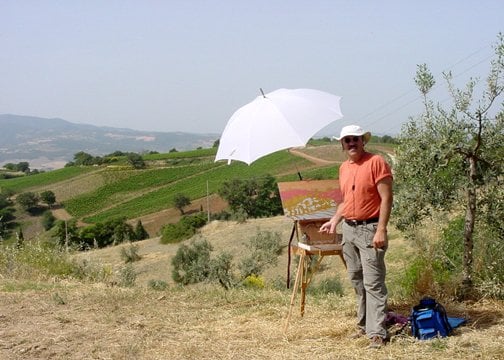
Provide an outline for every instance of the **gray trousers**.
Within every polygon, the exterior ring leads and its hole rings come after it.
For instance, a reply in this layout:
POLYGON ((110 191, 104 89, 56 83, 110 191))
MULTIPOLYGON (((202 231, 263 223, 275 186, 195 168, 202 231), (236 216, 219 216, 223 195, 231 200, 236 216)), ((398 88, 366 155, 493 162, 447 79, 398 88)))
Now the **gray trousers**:
POLYGON ((387 334, 385 323, 385 319, 387 310, 387 289, 385 283, 386 268, 384 260, 386 249, 374 249, 372 245, 373 238, 376 231, 377 223, 373 224, 350 226, 344 222, 342 226, 343 243, 343 255, 347 265, 347 269, 349 277, 357 296, 358 312, 357 310, 358 322, 358 326, 364 330, 369 337, 379 336, 385 338, 387 334))

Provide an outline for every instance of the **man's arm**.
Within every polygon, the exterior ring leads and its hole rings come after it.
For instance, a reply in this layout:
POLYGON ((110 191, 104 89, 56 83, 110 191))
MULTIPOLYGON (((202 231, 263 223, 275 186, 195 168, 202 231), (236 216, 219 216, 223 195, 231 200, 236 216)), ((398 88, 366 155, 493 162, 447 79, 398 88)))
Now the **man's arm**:
POLYGON ((319 232, 324 232, 329 233, 331 234, 335 232, 336 227, 341 220, 342 220, 343 202, 338 205, 336 212, 330 220, 325 223, 320 227, 319 232))
POLYGON ((393 199, 392 188, 392 184, 393 182, 392 177, 388 177, 379 181, 377 185, 377 189, 381 199, 380 208, 379 220, 377 230, 373 242, 373 246, 376 248, 381 248, 387 245, 387 227, 390 217, 392 206, 393 199))

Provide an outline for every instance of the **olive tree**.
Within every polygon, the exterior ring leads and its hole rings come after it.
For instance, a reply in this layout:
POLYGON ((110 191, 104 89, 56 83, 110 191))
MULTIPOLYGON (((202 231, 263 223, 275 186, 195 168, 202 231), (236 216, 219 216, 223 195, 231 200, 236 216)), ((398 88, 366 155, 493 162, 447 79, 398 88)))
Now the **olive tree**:
POLYGON ((173 201, 175 207, 180 211, 181 215, 185 215, 184 208, 187 206, 191 204, 190 198, 183 194, 179 193, 175 195, 173 201))
POLYGON ((228 202, 232 211, 236 213, 242 210, 250 217, 262 217, 279 215, 283 211, 279 192, 275 178, 269 174, 261 178, 255 178, 242 180, 240 179, 234 179, 224 182, 218 192, 220 196, 228 202))
POLYGON ((475 225, 479 221, 488 225, 501 227, 493 233, 503 238, 504 231, 502 223, 504 201, 502 187, 504 160, 504 113, 502 98, 504 87, 504 36, 499 34, 490 71, 480 96, 475 94, 481 79, 471 79, 463 90, 455 87, 451 72, 443 73, 452 101, 447 110, 429 98, 429 94, 435 84, 434 78, 425 64, 418 66, 415 80, 422 95, 425 111, 419 118, 409 120, 403 128, 399 137, 400 144, 397 149, 396 160, 399 165, 395 170, 396 187, 395 192, 395 217, 398 227, 403 230, 411 230, 425 218, 433 215, 438 211, 451 213, 462 210, 464 214, 462 243, 463 253, 461 294, 468 294, 473 288, 474 235, 475 225))
POLYGON ((48 190, 40 193, 40 199, 48 205, 50 209, 56 202, 56 197, 53 191, 48 190))

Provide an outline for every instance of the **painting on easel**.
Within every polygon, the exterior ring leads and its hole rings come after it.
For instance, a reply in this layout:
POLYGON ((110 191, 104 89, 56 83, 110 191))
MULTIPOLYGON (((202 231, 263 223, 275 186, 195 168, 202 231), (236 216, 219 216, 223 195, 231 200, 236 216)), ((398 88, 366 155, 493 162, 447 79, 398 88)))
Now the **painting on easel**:
POLYGON ((337 180, 303 180, 305 181, 285 182, 278 183, 284 214, 294 220, 297 225, 300 236, 297 245, 308 250, 319 249, 332 249, 336 246, 339 250, 341 241, 341 234, 335 233, 332 234, 319 232, 320 226, 332 217, 336 211, 338 204, 342 202, 342 197, 337 180))
POLYGON ((304 220, 327 219, 334 215, 337 206, 342 200, 342 196, 339 188, 339 184, 338 180, 301 180, 303 181, 285 182, 279 182, 278 186, 283 207, 284 215, 295 220, 304 220))

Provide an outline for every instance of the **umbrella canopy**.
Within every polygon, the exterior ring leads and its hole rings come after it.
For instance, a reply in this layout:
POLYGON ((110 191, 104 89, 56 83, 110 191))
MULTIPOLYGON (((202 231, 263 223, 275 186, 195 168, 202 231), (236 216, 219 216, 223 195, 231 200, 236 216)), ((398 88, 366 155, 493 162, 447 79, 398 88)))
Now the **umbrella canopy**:
POLYGON ((313 135, 330 123, 343 117, 340 108, 340 97, 321 91, 310 89, 279 89, 270 93, 259 96, 254 100, 236 111, 229 120, 221 136, 215 160, 237 160, 250 164, 261 157, 283 149, 299 146, 304 146, 313 135))

